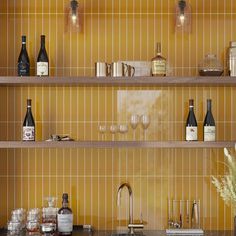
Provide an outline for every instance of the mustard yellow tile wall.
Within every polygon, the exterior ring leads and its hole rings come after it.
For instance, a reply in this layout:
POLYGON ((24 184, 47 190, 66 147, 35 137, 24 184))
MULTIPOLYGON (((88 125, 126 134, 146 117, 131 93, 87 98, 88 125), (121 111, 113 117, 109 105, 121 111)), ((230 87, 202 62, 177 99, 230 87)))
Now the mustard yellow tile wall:
MULTIPOLYGON (((66 191, 69 193, 72 208, 75 215, 74 224, 92 224, 98 229, 115 229, 121 226, 126 227, 128 218, 127 205, 127 196, 125 193, 120 207, 116 207, 116 193, 119 185, 123 180, 131 183, 134 193, 134 217, 137 221, 142 213, 146 229, 164 229, 167 225, 167 198, 201 199, 201 223, 204 229, 232 229, 232 210, 223 203, 211 183, 211 175, 224 175, 224 169, 220 163, 224 160, 223 150, 189 149, 123 149, 47 149, 43 150, 31 149, 1 150, 0 181, 0 224, 5 225, 12 209, 18 207, 41 207, 45 196, 52 195, 58 197, 58 206, 60 206, 61 194, 66 191)), ((162 41, 163 56, 167 57, 172 70, 172 75, 187 76, 197 75, 197 65, 206 53, 216 53, 226 68, 225 53, 230 40, 235 40, 236 4, 231 0, 191 0, 192 10, 192 34, 174 34, 174 0, 80 0, 83 24, 83 31, 79 34, 66 33, 64 29, 65 8, 70 2, 63 0, 1 0, 0 9, 0 75, 9 76, 16 74, 16 63, 20 48, 22 33, 27 35, 27 46, 31 61, 31 75, 35 74, 35 61, 38 55, 40 34, 45 34, 50 62, 50 74, 57 76, 71 76, 94 75, 94 61, 139 60, 149 60, 154 54, 156 41, 162 41)), ((222 87, 207 88, 197 87, 187 88, 183 87, 173 88, 148 87, 144 88, 134 87, 130 88, 88 87, 0 87, 0 140, 21 140, 21 129, 26 107, 26 100, 29 96, 33 101, 33 112, 36 122, 36 140, 46 140, 52 133, 69 134, 77 140, 184 140, 184 127, 188 109, 188 98, 194 98, 196 114, 200 129, 200 139, 202 139, 202 123, 205 115, 207 98, 212 98, 214 115, 217 125, 217 140, 235 140, 236 116, 236 109, 233 102, 236 98, 236 88, 222 87), (108 132, 100 134, 97 125, 104 124, 108 127, 112 124, 129 123, 130 115, 134 113, 140 114, 147 113, 152 117, 150 127, 145 131, 139 126, 135 131, 130 128, 127 134, 112 135, 108 132)))

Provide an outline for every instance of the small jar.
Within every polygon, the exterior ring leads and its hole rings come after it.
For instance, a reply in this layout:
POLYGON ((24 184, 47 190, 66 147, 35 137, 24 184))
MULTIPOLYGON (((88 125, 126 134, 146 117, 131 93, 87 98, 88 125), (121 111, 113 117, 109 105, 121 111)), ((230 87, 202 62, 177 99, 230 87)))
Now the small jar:
POLYGON ((207 54, 204 59, 200 62, 198 67, 199 71, 199 74, 202 76, 221 76, 224 71, 221 62, 217 59, 216 55, 212 54, 207 54))

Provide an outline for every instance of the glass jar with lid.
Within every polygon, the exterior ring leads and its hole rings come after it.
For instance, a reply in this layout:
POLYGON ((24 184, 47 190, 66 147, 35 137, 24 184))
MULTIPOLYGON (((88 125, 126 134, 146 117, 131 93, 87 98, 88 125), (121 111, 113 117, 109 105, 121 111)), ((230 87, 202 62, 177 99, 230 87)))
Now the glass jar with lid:
POLYGON ((224 72, 223 67, 221 63, 217 58, 215 54, 207 54, 204 59, 200 62, 198 66, 199 74, 202 76, 221 76, 223 73, 224 72))
POLYGON ((45 223, 52 223, 56 224, 57 220, 57 216, 58 208, 55 207, 57 198, 55 197, 50 196, 48 197, 43 198, 46 200, 47 204, 47 206, 45 207, 43 207, 42 212, 42 222, 45 223))

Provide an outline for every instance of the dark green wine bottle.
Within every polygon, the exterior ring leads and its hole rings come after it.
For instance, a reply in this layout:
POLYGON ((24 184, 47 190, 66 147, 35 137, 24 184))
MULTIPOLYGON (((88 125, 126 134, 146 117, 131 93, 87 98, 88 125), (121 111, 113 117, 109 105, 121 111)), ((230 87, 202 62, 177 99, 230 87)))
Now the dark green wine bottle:
POLYGON ((26 47, 26 36, 23 35, 22 38, 22 46, 20 54, 18 60, 18 76, 29 76, 30 74, 30 63, 26 47))
POLYGON ((37 62, 37 76, 49 76, 49 61, 45 46, 45 35, 41 35, 41 47, 38 55, 37 62))

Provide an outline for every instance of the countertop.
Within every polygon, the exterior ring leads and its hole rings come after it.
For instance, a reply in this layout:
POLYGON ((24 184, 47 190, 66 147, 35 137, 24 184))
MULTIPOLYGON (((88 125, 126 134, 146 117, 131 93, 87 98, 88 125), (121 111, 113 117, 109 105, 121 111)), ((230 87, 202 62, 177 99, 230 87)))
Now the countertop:
MULTIPOLYGON (((101 230, 97 231, 96 230, 92 231, 84 230, 76 230, 75 232, 74 230, 72 236, 110 236, 114 235, 117 236, 117 234, 120 233, 120 235, 121 236, 127 236, 127 234, 124 234, 124 232, 121 233, 116 231, 105 230, 101 230)), ((234 231, 204 231, 204 235, 207 236, 234 236, 234 231)), ((143 230, 142 233, 138 233, 137 235, 139 236, 143 235, 144 236, 162 236, 166 235, 166 232, 165 231, 155 230, 143 230)), ((7 233, 7 230, 3 229, 0 229, 0 236, 8 236, 11 235, 7 233)), ((29 235, 32 236, 37 236, 41 234, 37 233, 34 233, 29 235)), ((26 236, 30 234, 25 233, 24 233, 19 236, 26 236)))

